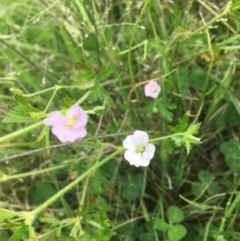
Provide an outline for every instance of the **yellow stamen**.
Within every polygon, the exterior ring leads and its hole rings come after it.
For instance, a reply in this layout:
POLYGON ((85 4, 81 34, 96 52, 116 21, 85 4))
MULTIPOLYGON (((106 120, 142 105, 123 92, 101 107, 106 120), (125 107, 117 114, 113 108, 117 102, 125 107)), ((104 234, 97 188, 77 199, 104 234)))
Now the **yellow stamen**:
POLYGON ((140 145, 136 147, 136 153, 143 153, 145 150, 145 146, 141 145, 140 145))
POLYGON ((156 88, 153 87, 152 90, 153 94, 154 93, 157 91, 156 88))
POLYGON ((65 124, 67 125, 65 126, 73 127, 74 125, 77 120, 77 119, 74 115, 70 117, 65 124))

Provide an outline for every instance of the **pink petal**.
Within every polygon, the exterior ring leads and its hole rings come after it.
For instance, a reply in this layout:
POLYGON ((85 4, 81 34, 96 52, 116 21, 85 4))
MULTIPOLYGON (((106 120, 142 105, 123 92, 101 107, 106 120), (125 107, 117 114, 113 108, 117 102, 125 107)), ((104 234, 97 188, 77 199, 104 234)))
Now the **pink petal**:
POLYGON ((138 162, 134 164, 136 167, 142 166, 146 166, 145 167, 149 165, 150 163, 150 159, 147 159, 142 156, 138 162))
POLYGON ((161 88, 159 84, 155 81, 151 80, 147 85, 146 84, 144 88, 145 96, 153 98, 156 98, 159 94, 161 90, 161 88))
POLYGON ((85 112, 81 107, 77 105, 73 105, 67 112, 66 114, 66 118, 68 119, 72 117, 73 116, 75 116, 77 119, 76 123, 74 124, 74 128, 79 128, 83 127, 87 124, 88 120, 87 114, 85 112))
POLYGON ((52 126, 56 123, 59 122, 63 122, 65 121, 65 117, 63 115, 62 116, 60 112, 56 111, 55 111, 51 113, 50 113, 49 117, 48 117, 43 120, 44 124, 48 126, 52 126))
POLYGON ((136 145, 133 140, 133 135, 129 135, 129 137, 128 135, 124 141, 123 140, 123 145, 126 149, 130 150, 135 151, 136 147, 136 145))
POLYGON ((126 152, 125 150, 124 157, 125 159, 130 162, 131 166, 132 165, 139 161, 141 157, 141 154, 139 153, 133 152, 135 151, 128 150, 126 152))
POLYGON ((55 135, 60 141, 64 143, 69 141, 67 137, 65 135, 65 129, 66 127, 64 123, 59 123, 55 124, 52 128, 52 132, 54 136, 55 135))
POLYGON ((144 158, 149 159, 149 160, 153 158, 155 150, 155 146, 153 144, 149 144, 144 148, 146 148, 142 155, 143 155, 144 158))
POLYGON ((79 114, 75 117, 77 117, 77 120, 75 124, 74 123, 74 128, 77 128, 75 129, 85 127, 88 121, 88 117, 86 113, 83 111, 82 111, 81 115, 79 114))
POLYGON ((146 146, 147 145, 149 140, 148 135, 146 132, 137 130, 138 131, 135 131, 133 135, 133 139, 136 145, 142 145, 146 146))
POLYGON ((81 128, 77 129, 69 128, 69 127, 65 129, 65 134, 64 132, 66 139, 68 139, 69 142, 73 142, 86 136, 87 133, 86 128, 81 128))

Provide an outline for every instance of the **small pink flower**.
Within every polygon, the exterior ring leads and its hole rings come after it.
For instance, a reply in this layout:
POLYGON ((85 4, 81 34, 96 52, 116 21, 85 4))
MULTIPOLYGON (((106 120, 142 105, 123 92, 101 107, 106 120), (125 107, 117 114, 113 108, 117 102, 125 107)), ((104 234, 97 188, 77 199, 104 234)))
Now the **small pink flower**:
POLYGON ((127 149, 124 154, 125 159, 132 165, 135 165, 136 167, 143 166, 147 166, 150 164, 150 160, 153 158, 155 150, 155 146, 152 144, 148 144, 149 138, 147 132, 136 130, 133 135, 131 135, 127 136, 125 140, 123 142, 123 146, 127 149))
POLYGON ((159 84, 155 81, 151 80, 147 85, 146 84, 144 88, 145 96, 153 98, 157 98, 161 90, 161 88, 159 84))
POLYGON ((88 119, 87 115, 81 107, 77 105, 72 105, 74 106, 70 107, 65 116, 60 113, 61 112, 56 111, 52 112, 48 118, 44 119, 44 124, 48 126, 52 126, 52 132, 60 141, 64 143, 67 142, 73 142, 77 139, 80 139, 86 136, 87 132, 85 127, 88 121, 88 119))

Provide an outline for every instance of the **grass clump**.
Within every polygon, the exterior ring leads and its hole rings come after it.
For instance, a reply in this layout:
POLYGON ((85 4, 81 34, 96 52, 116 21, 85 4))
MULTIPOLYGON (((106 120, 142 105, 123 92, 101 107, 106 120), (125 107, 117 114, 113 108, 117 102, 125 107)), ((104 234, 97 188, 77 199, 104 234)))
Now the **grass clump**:
MULTIPOLYGON (((0 205, 0 241, 34 240, 45 241, 51 240, 156 241, 164 240, 175 241, 238 241, 240 232, 238 222, 240 197, 238 192, 240 167, 239 151, 240 115, 239 95, 240 91, 239 72, 239 0, 225 1, 180 0, 113 1, 74 0, 70 1, 33 0, 17 1, 1 0, 0 5, 0 114, 0 180, 1 184, 0 205), (123 146, 123 141, 131 139, 137 129, 148 133, 149 141, 143 138, 136 140, 136 152, 127 157, 124 147, 131 151, 129 143, 123 146), (156 98, 146 97, 143 90, 150 80, 156 81, 161 91, 156 98), (75 113, 65 122, 68 111, 76 103, 88 114, 87 124, 75 113), (82 140, 70 141, 75 133, 68 131, 77 122, 88 131, 82 140), (151 163, 146 167, 134 167, 137 154, 151 163), (60 119, 47 127, 45 120, 56 110, 60 119), (60 135, 71 135, 63 140, 71 142, 59 143, 60 135), (156 148, 149 153, 148 142, 156 148), (53 136, 51 129, 58 128, 53 136)), ((140 165, 147 165, 142 159, 140 165)))

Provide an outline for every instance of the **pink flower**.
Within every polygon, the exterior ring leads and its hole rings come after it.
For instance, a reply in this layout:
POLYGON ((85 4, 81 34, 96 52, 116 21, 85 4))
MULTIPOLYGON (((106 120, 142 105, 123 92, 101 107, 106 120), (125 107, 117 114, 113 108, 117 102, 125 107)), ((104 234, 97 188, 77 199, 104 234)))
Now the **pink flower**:
POLYGON ((153 98, 157 98, 157 97, 159 94, 161 90, 161 88, 159 84, 155 81, 151 80, 147 85, 146 84, 144 88, 145 96, 153 98))
POLYGON ((80 139, 86 136, 87 132, 85 127, 88 121, 88 119, 87 115, 81 107, 77 105, 72 105, 74 106, 70 107, 65 116, 60 113, 61 112, 56 111, 52 112, 48 118, 44 119, 44 124, 48 126, 52 126, 52 132, 60 141, 64 143, 67 142, 73 142, 77 139, 80 139))
POLYGON ((155 146, 152 144, 148 144, 149 138, 147 132, 136 130, 133 135, 131 135, 127 136, 125 140, 123 142, 123 146, 127 149, 124 154, 125 159, 132 165, 135 165, 136 167, 143 166, 147 166, 150 164, 150 160, 153 158, 155 150, 155 146))

